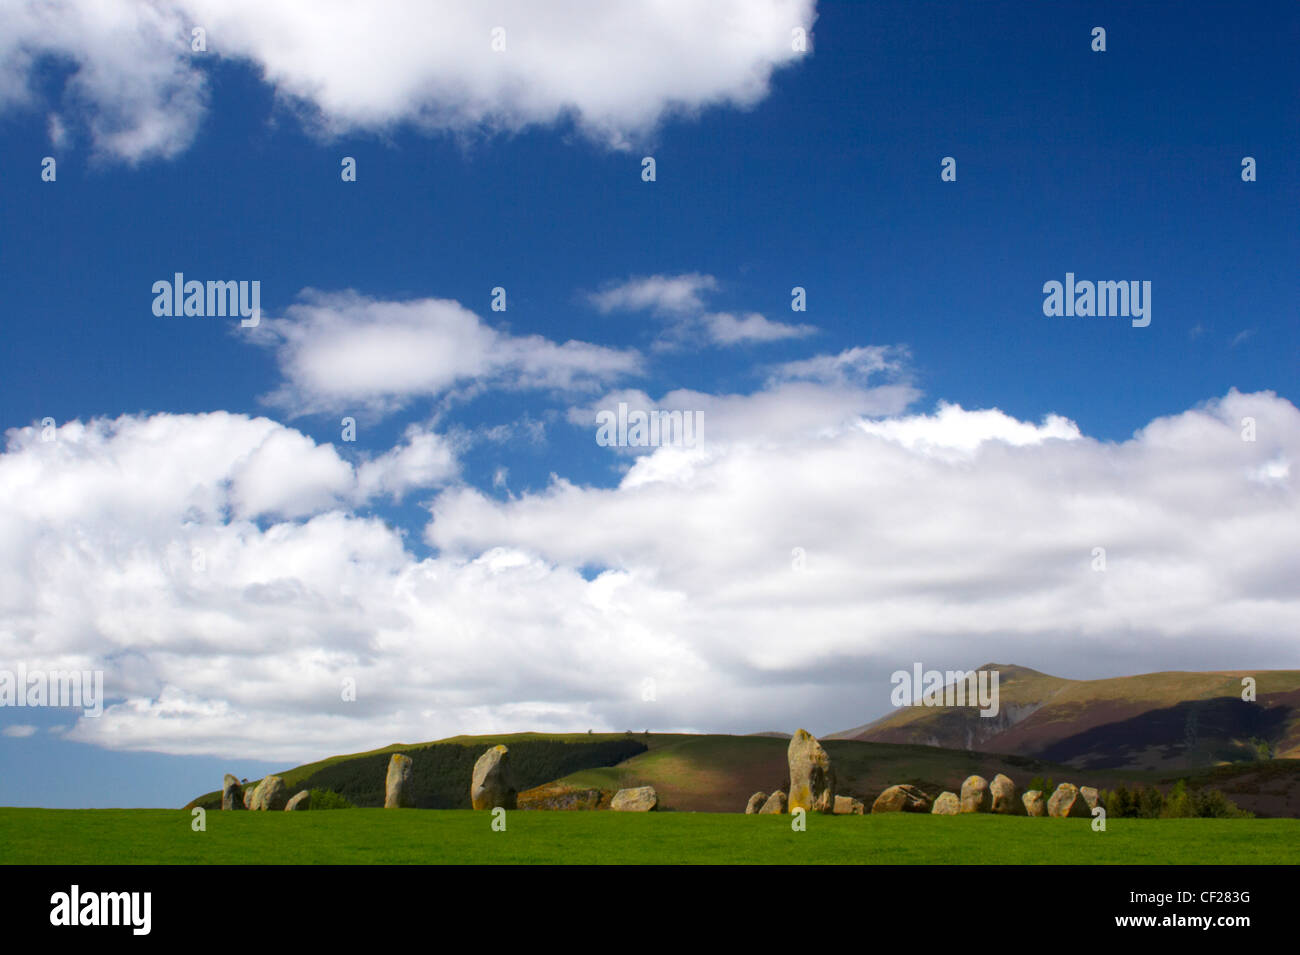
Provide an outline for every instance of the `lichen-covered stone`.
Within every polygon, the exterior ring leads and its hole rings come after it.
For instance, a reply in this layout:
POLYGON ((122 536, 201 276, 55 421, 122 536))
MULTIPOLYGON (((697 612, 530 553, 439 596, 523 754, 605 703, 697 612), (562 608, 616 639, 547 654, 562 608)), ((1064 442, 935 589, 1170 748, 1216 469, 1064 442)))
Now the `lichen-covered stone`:
POLYGON ((1029 790, 1022 796, 1022 801, 1027 815, 1031 817, 1045 817, 1048 815, 1046 802, 1043 791, 1037 790, 1029 790))
POLYGON ((619 790, 614 796, 610 806, 611 810, 623 812, 648 812, 657 809, 657 794, 654 788, 650 786, 637 787, 619 790))
POLYGON ((564 811, 607 809, 614 793, 614 791, 591 788, 583 789, 569 788, 552 782, 517 794, 517 810, 545 810, 564 811))
POLYGON ((787 812, 788 808, 788 799, 787 795, 784 791, 778 790, 770 795, 759 811, 760 814, 783 814, 787 812))
POLYGON ((1077 787, 1069 783, 1061 783, 1048 801, 1048 815, 1057 818, 1091 818, 1091 813, 1086 801, 1077 787))
POLYGON ((254 792, 251 804, 249 808, 256 811, 278 811, 283 809, 287 803, 288 796, 286 787, 281 777, 272 775, 265 778, 259 783, 254 792))
POLYGON ((950 791, 944 791, 937 797, 931 810, 932 814, 949 815, 956 815, 961 813, 961 807, 959 797, 954 793, 950 791))
POLYGON ((791 787, 788 796, 788 807, 791 812, 797 808, 802 808, 807 811, 829 814, 834 812, 834 799, 835 777, 830 758, 818 740, 805 730, 799 729, 791 739, 787 752, 791 787))
POLYGON ((988 782, 984 777, 977 775, 972 775, 963 780, 960 796, 961 813, 986 813, 990 811, 992 802, 988 782))
POLYGON ((864 814, 865 810, 865 805, 862 801, 847 795, 838 795, 834 796, 833 812, 838 815, 853 814, 864 814))
POLYGON ((871 813, 900 812, 930 812, 932 807, 930 797, 915 786, 904 784, 887 787, 875 800, 871 809, 871 813))

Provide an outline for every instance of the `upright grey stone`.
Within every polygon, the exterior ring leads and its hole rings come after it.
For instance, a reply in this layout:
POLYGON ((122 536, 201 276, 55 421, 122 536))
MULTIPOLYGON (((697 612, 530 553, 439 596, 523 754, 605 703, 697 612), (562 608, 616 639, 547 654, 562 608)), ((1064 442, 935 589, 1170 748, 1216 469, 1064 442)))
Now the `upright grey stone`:
POLYGON ((411 758, 402 754, 393 754, 390 759, 385 782, 385 798, 384 809, 410 808, 412 804, 409 784, 413 773, 413 762, 411 758))
POLYGON ((1020 796, 1018 788, 1014 782, 1008 776, 998 773, 990 784, 991 804, 991 812, 998 814, 1015 815, 1026 815, 1026 807, 1020 796))
POLYGON ((223 783, 221 810, 242 810, 246 808, 244 791, 239 779, 231 774, 225 774, 223 783))
POLYGON ((515 809, 517 804, 517 793, 510 770, 509 753, 507 746, 499 744, 485 751, 475 763, 471 784, 471 802, 474 809, 492 809, 496 808, 515 809))
POLYGON ((287 789, 282 779, 278 776, 271 775, 265 778, 259 783, 254 793, 250 809, 257 811, 278 811, 283 809, 288 801, 287 789))

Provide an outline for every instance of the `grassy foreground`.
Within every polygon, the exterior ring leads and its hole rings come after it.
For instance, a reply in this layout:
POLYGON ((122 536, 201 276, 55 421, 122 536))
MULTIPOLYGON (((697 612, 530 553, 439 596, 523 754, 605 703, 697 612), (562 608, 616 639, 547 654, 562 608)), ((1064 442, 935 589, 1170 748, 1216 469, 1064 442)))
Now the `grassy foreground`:
POLYGON ((208 812, 206 832, 192 832, 190 813, 176 810, 61 810, 0 808, 0 864, 192 864, 665 863, 1180 864, 1300 864, 1300 819, 1111 820, 1107 832, 1093 832, 1090 820, 1033 819, 975 815, 948 817, 902 814, 808 818, 807 832, 792 832, 789 816, 697 813, 509 812, 506 831, 493 832, 488 812, 363 809, 300 813, 208 812))

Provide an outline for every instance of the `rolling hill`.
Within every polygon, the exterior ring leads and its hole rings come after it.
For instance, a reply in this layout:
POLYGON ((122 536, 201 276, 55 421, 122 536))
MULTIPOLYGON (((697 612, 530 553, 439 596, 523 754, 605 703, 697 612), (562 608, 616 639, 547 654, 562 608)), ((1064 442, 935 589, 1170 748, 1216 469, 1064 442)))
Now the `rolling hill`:
MULTIPOLYGON (((934 795, 945 789, 957 791, 965 776, 1004 773, 1024 787, 1035 777, 1105 788, 1151 784, 1166 789, 1182 777, 1193 787, 1218 787, 1241 807, 1265 816, 1300 816, 1300 671, 1257 671, 1257 702, 1241 701, 1241 672, 1161 673, 1093 681, 1067 680, 1023 667, 989 664, 1000 671, 1000 712, 996 718, 979 717, 977 709, 906 707, 870 724, 822 738, 836 770, 838 792, 871 802, 886 786, 908 782, 934 795)), ((422 744, 396 744, 363 753, 332 757, 280 773, 290 790, 316 788, 338 793, 357 806, 382 806, 384 772, 391 753, 402 752, 414 759, 416 805, 423 808, 468 808, 468 781, 475 758, 498 742, 511 746, 522 807, 603 808, 616 789, 653 784, 665 810, 740 812, 751 793, 788 787, 787 734, 771 730, 744 736, 709 734, 513 734, 456 737, 422 744)), ((199 796, 187 806, 219 807, 219 790, 199 796)))

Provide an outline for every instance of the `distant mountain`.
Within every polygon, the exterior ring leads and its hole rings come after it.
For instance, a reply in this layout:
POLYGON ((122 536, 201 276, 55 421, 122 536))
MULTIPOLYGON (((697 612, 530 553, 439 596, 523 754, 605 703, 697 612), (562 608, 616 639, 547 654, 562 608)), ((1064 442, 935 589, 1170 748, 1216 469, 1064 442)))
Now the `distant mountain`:
POLYGON ((1191 672, 1173 671, 1098 680, 1068 680, 1019 666, 989 663, 978 669, 999 671, 999 713, 994 717, 983 717, 975 707, 903 707, 881 719, 827 738, 922 745, 1024 756, 1091 770, 1177 771, 1268 758, 1300 758, 1300 670, 1191 672), (1255 702, 1242 700, 1243 677, 1255 678, 1255 702))

